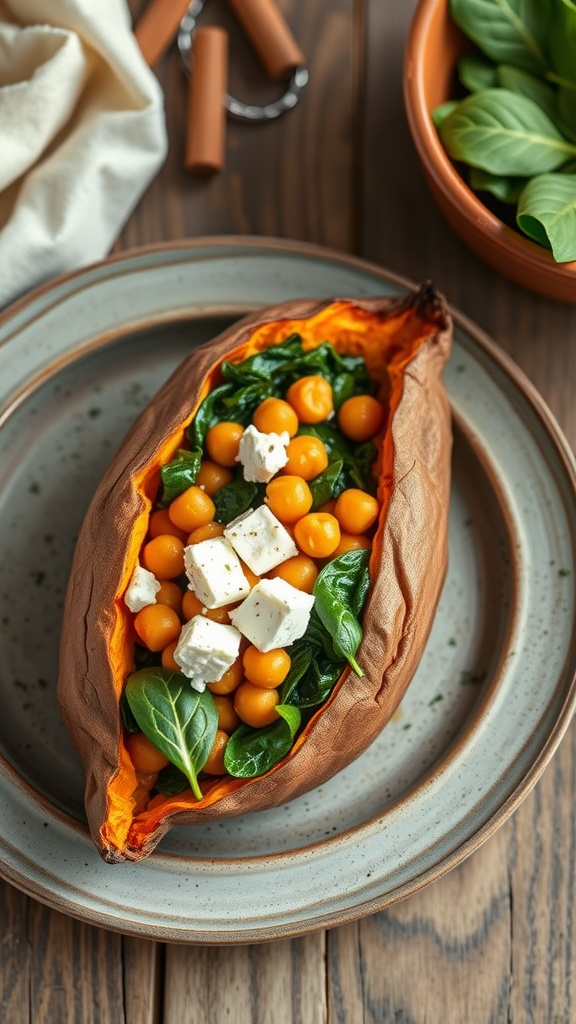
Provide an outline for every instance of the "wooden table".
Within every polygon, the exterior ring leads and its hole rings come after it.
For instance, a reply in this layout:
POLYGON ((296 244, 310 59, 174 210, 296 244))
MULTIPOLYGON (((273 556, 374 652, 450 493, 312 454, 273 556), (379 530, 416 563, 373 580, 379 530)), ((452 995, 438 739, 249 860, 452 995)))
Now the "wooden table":
MULTIPOLYGON (((158 1024, 237 1022, 329 1024, 377 1021, 409 1024, 558 1024, 576 1020, 576 909, 574 882, 576 841, 574 732, 569 732, 542 778, 511 819, 463 864, 403 902, 363 920, 289 941, 253 946, 206 948, 156 944, 107 932, 53 912, 4 883, 1 902, 0 1019, 5 1024, 158 1024)), ((300 106, 279 121, 260 127, 228 123, 226 170, 210 179, 189 177, 182 169, 185 90, 177 54, 172 50, 156 69, 166 95, 170 150, 167 162, 127 223, 116 249, 181 237, 239 233, 304 239, 360 255, 418 281, 431 278, 453 304, 484 328, 523 367, 556 415, 573 446, 576 442, 576 358, 576 309, 534 296, 500 278, 478 261, 452 233, 428 197, 406 126, 402 97, 403 48, 415 0, 283 0, 281 4, 309 61, 310 83, 300 106)), ((233 43, 231 84, 237 90, 263 90, 261 70, 239 33, 233 43)), ((135 16, 143 3, 131 0, 135 16)))

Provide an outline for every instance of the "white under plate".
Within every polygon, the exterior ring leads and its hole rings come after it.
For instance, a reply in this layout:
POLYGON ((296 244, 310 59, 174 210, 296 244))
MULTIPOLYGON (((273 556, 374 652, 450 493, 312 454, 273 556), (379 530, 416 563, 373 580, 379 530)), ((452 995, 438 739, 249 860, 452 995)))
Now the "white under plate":
POLYGON ((94 923, 155 938, 200 943, 244 942, 291 935, 346 921, 388 905, 442 873, 472 851, 506 818, 539 777, 569 723, 575 700, 576 642, 574 635, 576 487, 573 458, 550 413, 517 368, 473 326, 455 313, 455 349, 445 377, 456 420, 448 577, 425 656, 400 710, 368 752, 327 784, 278 809, 195 828, 174 829, 150 858, 138 864, 105 865, 91 846, 82 810, 83 774, 56 709, 55 688, 62 603, 75 537, 96 482, 133 419, 191 347, 209 338, 246 310, 299 297, 378 295, 403 292, 409 283, 375 266, 315 247, 269 239, 206 239, 134 252, 57 281, 0 316, 0 755, 0 873, 20 888, 54 907, 94 923))

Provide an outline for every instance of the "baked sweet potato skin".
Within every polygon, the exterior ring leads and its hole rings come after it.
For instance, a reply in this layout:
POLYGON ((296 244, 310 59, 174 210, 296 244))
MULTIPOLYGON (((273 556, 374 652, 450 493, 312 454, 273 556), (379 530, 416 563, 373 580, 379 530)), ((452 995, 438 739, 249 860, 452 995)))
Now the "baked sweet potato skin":
POLYGON ((206 345, 193 350, 137 420, 98 487, 79 535, 65 604, 58 688, 59 706, 86 769, 86 812, 93 840, 106 861, 137 860, 150 853, 169 827, 250 812, 284 803, 327 780, 363 752, 389 720, 402 699, 422 655, 433 620, 446 570, 451 438, 450 409, 440 376, 451 347, 451 324, 444 300, 427 285, 414 294, 394 299, 295 301, 251 314, 206 345), (379 461, 379 494, 382 511, 370 561, 371 588, 363 618, 363 638, 357 656, 365 675, 360 678, 345 670, 328 700, 309 722, 290 753, 265 775, 254 779, 218 779, 208 786, 201 802, 183 793, 151 811, 134 814, 135 773, 125 749, 119 702, 123 683, 133 669, 133 632, 122 597, 136 561, 159 485, 159 469, 184 442, 185 430, 200 402, 219 381, 219 365, 224 358, 238 361, 296 331, 301 333, 306 346, 330 340, 340 351, 362 353, 391 408, 379 461))

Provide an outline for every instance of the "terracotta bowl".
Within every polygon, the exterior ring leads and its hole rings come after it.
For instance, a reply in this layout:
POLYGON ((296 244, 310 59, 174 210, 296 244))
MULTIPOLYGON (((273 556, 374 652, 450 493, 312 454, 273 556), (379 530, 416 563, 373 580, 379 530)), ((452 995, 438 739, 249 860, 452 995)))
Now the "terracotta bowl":
POLYGON ((407 45, 404 74, 404 97, 410 130, 432 195, 451 226, 478 255, 500 273, 527 288, 553 299, 576 303, 576 261, 560 264, 555 262, 550 252, 509 227, 487 208, 465 183, 444 150, 430 116, 430 111, 443 102, 454 97, 455 67, 458 58, 470 45, 449 17, 449 0, 421 0, 412 22, 407 45))

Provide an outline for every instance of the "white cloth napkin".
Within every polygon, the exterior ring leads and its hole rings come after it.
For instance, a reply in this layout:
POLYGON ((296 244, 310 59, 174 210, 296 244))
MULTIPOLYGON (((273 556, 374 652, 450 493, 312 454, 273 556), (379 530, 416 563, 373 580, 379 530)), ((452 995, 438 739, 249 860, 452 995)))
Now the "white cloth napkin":
POLYGON ((131 30, 126 0, 0 0, 0 308, 31 287, 57 274, 86 265, 107 255, 123 224, 167 154, 162 93, 155 78, 145 63, 131 30))

